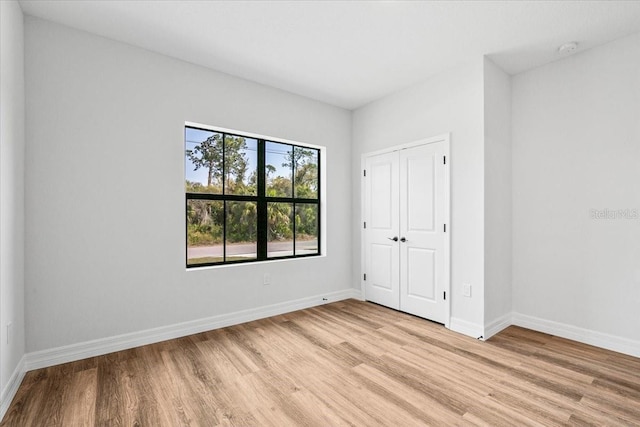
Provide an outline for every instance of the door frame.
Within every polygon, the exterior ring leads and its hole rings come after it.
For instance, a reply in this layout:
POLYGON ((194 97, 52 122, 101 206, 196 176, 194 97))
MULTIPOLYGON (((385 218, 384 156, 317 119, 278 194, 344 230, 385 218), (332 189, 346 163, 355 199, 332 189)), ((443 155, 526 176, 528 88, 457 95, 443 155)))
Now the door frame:
POLYGON ((451 306, 452 295, 451 290, 451 232, 452 228, 450 210, 450 193, 451 189, 450 172, 451 159, 450 150, 450 132, 436 136, 422 139, 411 142, 361 154, 361 165, 360 172, 361 186, 360 193, 361 197, 360 206, 360 261, 360 290, 363 300, 366 299, 364 275, 365 273, 365 236, 363 230, 365 219, 366 196, 365 185, 365 178, 363 172, 366 168, 366 162, 367 158, 378 155, 384 154, 433 143, 444 142, 446 160, 444 176, 445 176, 444 191, 445 204, 444 209, 444 216, 447 227, 447 231, 444 237, 444 252, 445 256, 444 265, 444 287, 448 297, 445 302, 445 327, 450 330, 451 306))

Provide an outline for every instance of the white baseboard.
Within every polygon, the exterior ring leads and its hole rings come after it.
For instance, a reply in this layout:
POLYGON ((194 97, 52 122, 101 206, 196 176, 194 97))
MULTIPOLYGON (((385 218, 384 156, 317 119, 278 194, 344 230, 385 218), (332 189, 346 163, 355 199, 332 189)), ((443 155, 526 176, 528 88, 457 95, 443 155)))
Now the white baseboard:
POLYGON ((485 340, 489 339, 492 336, 498 333, 504 329, 512 325, 513 323, 513 313, 508 313, 490 322, 489 324, 485 325, 484 332, 485 332, 484 337, 485 340))
POLYGON ((637 357, 640 357, 640 341, 634 340, 578 327, 562 323, 517 313, 512 313, 512 324, 526 328, 591 345, 637 357))
POLYGON ((0 394, 0 421, 3 419, 23 379, 26 373, 25 364, 25 357, 23 356, 11 375, 7 384, 0 394))
POLYGON ((462 319, 451 317, 450 320, 449 329, 456 332, 475 338, 479 338, 483 336, 484 333, 482 325, 479 325, 462 319))
POLYGON ((357 288, 352 289, 353 293, 353 296, 350 298, 356 299, 360 301, 365 301, 365 298, 364 291, 359 287, 357 288))
POLYGON ((27 371, 75 361, 141 346, 211 330, 234 325, 272 316, 321 305, 328 303, 351 298, 361 298, 361 291, 354 289, 348 289, 330 293, 241 311, 172 325, 69 345, 61 347, 29 353, 25 356, 25 367, 27 371))

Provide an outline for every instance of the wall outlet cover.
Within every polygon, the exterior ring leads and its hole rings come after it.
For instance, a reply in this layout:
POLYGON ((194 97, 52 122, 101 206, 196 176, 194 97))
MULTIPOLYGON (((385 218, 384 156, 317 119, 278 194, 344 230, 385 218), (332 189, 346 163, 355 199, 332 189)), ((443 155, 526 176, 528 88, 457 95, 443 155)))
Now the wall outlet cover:
POLYGON ((465 284, 467 283, 463 284, 463 295, 466 297, 471 297, 471 284, 465 284))

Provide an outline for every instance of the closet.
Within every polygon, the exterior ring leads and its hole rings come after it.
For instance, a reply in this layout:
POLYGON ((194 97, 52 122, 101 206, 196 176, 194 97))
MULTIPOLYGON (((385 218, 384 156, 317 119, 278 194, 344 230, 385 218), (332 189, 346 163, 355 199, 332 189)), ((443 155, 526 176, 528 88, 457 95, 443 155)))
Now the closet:
POLYGON ((363 278, 365 299, 388 307, 406 312, 448 325, 449 315, 449 208, 449 136, 446 135, 363 156, 363 278))

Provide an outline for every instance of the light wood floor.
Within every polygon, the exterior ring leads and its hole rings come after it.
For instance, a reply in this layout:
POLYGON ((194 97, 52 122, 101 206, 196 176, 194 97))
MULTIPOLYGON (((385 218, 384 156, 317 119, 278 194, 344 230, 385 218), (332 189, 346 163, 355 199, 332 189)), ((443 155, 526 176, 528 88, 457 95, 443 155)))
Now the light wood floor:
POLYGON ((1 425, 6 426, 204 426, 227 425, 252 426, 342 426, 487 425, 491 426, 562 425, 598 425, 619 426, 640 425, 640 359, 512 326, 485 343, 451 332, 439 325, 369 303, 349 300, 275 317, 28 373, 1 425))

